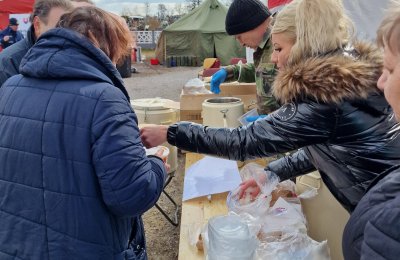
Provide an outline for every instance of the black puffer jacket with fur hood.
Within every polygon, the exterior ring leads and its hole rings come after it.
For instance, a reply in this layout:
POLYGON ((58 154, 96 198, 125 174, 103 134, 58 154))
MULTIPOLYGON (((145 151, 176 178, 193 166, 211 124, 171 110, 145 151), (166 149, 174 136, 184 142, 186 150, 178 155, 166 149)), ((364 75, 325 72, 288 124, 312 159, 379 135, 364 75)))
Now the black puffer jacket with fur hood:
POLYGON ((373 45, 358 43, 349 51, 337 51, 328 55, 307 59, 296 65, 279 72, 274 84, 273 94, 284 105, 265 119, 259 120, 247 126, 233 129, 207 127, 187 122, 183 122, 170 126, 168 130, 168 142, 186 150, 238 160, 269 156, 302 148, 292 155, 272 163, 266 168, 279 175, 282 180, 304 174, 317 169, 326 185, 339 202, 350 212, 355 208, 371 181, 384 171, 394 165, 400 164, 400 147, 399 126, 392 118, 392 112, 382 93, 378 91, 376 84, 382 70, 382 55, 373 45))

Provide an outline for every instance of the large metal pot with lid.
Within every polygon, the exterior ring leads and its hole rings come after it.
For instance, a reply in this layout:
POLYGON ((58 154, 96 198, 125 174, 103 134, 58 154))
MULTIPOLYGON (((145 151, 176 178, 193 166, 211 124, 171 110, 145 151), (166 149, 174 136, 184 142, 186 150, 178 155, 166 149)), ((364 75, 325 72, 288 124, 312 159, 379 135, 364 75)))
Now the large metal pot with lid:
POLYGON ((202 110, 203 124, 212 127, 230 127, 232 128, 240 126, 240 122, 238 120, 239 117, 244 114, 244 104, 240 98, 232 97, 216 97, 205 100, 202 104, 202 110))
MULTIPOLYGON (((138 118, 139 128, 143 125, 148 124, 154 124, 169 125, 179 121, 179 110, 167 107, 166 108, 166 103, 170 103, 174 101, 166 99, 158 98, 145 98, 143 99, 139 99, 131 100, 130 102, 138 118)), ((170 152, 167 160, 171 167, 170 172, 176 171, 178 165, 177 160, 177 148, 168 144, 168 143, 161 144, 167 147, 170 152)))

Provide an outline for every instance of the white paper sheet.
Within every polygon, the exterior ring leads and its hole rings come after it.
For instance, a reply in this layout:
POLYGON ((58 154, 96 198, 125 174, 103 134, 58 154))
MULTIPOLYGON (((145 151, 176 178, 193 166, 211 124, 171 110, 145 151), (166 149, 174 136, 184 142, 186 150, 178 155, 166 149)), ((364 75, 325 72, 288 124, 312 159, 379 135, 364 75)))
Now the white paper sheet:
POLYGON ((242 181, 239 172, 236 161, 229 160, 206 156, 191 166, 186 172, 184 180, 183 201, 198 197, 225 192, 235 189, 242 181))

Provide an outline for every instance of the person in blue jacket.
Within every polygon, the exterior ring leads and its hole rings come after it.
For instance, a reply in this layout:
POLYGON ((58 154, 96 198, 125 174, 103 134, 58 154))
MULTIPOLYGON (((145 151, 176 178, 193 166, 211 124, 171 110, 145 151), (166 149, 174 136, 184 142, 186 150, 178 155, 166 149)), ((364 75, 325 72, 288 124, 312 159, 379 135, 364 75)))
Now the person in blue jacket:
MULTIPOLYGON (((365 196, 361 199, 350 218, 345 228, 343 235, 343 254, 345 258, 350 260, 357 259, 389 259, 396 260, 400 258, 400 165, 398 164, 376 178, 369 187, 365 196)), ((394 113, 393 120, 400 121, 400 22, 400 6, 399 2, 393 2, 393 5, 381 24, 378 31, 378 42, 380 46, 384 47, 384 67, 383 72, 378 82, 379 89, 383 90, 386 98, 393 109, 394 113)), ((399 125, 397 125, 397 131, 399 131, 399 125)))
POLYGON ((43 34, 22 60, 19 74, 10 78, 0 90, 0 259, 147 259, 143 225, 141 215, 154 205, 163 189, 168 167, 158 156, 146 156, 139 134, 136 116, 130 105, 129 96, 115 65, 129 50, 131 38, 128 28, 115 16, 95 7, 82 7, 62 16, 57 27, 43 34))
POLYGON ((19 25, 18 20, 15 18, 10 18, 9 21, 9 25, 7 28, 0 32, 0 44, 3 49, 5 49, 10 46, 17 42, 22 40, 24 37, 20 31, 18 31, 18 27, 19 25))

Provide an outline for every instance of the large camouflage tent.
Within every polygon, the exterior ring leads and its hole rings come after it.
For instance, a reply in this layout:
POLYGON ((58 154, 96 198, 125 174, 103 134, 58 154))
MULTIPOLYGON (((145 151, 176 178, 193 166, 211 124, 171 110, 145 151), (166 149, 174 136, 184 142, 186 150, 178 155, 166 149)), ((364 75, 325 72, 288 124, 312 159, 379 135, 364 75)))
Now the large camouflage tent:
POLYGON ((205 0, 202 4, 163 30, 158 41, 156 51, 156 57, 161 61, 166 61, 166 57, 196 57, 199 64, 206 58, 219 58, 222 65, 228 65, 232 57, 245 57, 245 48, 239 45, 233 36, 229 36, 225 30, 225 19, 228 8, 216 0, 205 0))

